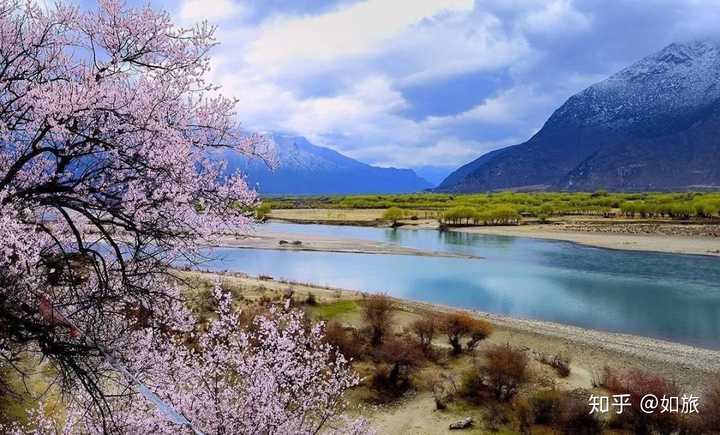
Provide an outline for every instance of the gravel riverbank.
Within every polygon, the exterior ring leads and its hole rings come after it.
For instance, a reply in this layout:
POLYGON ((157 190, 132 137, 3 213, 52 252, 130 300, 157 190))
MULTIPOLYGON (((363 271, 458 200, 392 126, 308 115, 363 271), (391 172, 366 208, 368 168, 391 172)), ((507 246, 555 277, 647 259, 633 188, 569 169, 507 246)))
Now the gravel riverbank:
POLYGON ((720 237, 716 237, 696 235, 689 236, 684 234, 675 226, 672 235, 652 233, 644 233, 639 229, 634 232, 630 232, 637 224, 627 224, 623 230, 618 226, 587 225, 571 224, 562 224, 558 225, 532 225, 456 228, 452 230, 480 234, 536 238, 569 241, 585 245, 613 249, 648 251, 683 254, 720 256, 720 237))

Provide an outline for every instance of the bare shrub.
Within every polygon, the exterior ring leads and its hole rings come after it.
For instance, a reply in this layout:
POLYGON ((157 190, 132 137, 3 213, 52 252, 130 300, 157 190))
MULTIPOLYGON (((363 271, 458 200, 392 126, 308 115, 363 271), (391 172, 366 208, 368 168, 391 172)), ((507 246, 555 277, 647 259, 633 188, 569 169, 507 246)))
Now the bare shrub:
POLYGON ((482 368, 477 366, 463 372, 460 383, 460 391, 461 395, 468 399, 477 401, 477 400, 482 398, 488 391, 487 386, 484 380, 484 374, 482 368))
MULTIPOLYGON (((395 382, 390 380, 390 373, 391 369, 389 364, 377 364, 371 378, 371 384, 372 388, 379 391, 392 393, 393 398, 398 394, 400 389, 395 382)), ((386 400, 387 396, 385 396, 386 400)))
POLYGON ((433 379, 431 386, 436 408, 439 410, 446 409, 447 403, 451 401, 458 392, 457 382, 455 376, 451 373, 441 373, 433 379))
POLYGON ((528 358, 525 352, 514 349, 508 344, 493 347, 485 351, 484 355, 487 361, 483 371, 485 378, 485 382, 492 393, 500 400, 508 400, 514 396, 522 385, 527 382, 529 377, 528 368, 528 358))
POLYGON ((522 351, 513 349, 508 345, 498 345, 490 348, 484 352, 486 363, 482 365, 478 365, 463 373, 460 390, 462 395, 471 400, 478 400, 489 397, 502 401, 508 401, 516 395, 520 387, 527 382, 529 376, 527 355, 522 351))
POLYGON ((488 337, 492 332, 492 326, 486 321, 474 318, 466 313, 457 312, 449 314, 443 319, 442 325, 442 331, 448 336, 448 343, 452 346, 452 355, 459 355, 462 351, 461 339, 469 335, 471 338, 468 344, 468 349, 472 350, 480 341, 488 337))
POLYGON ((448 392, 443 383, 436 382, 438 383, 433 383, 432 388, 433 397, 435 404, 436 410, 443 410, 447 408, 447 404, 449 400, 449 396, 448 392))
POLYGON ((571 371, 570 366, 570 357, 560 353, 553 356, 543 355, 539 358, 540 362, 549 366, 552 367, 561 378, 565 378, 569 376, 571 371))
POLYGON ((679 389, 677 385, 661 376, 650 372, 637 369, 631 369, 626 371, 616 372, 607 369, 607 376, 605 382, 605 387, 614 394, 630 394, 630 405, 623 413, 616 416, 612 423, 616 427, 631 430, 640 435, 653 433, 666 434, 676 433, 681 426, 681 420, 677 413, 663 413, 657 412, 648 414, 641 411, 640 402, 645 395, 652 394, 659 398, 679 396, 679 389))
POLYGON ((386 336, 390 333, 392 328, 394 304, 390 298, 384 294, 377 294, 367 297, 362 306, 362 315, 363 319, 369 328, 371 337, 371 344, 375 347, 380 346, 386 336))
POLYGON ((553 428, 552 432, 567 435, 599 435, 603 433, 604 423, 595 416, 588 412, 587 399, 591 392, 581 389, 569 392, 554 390, 538 391, 529 397, 516 400, 513 404, 520 433, 528 435, 532 433, 532 426, 536 424, 549 426, 553 428))
POLYGON ((490 403, 488 406, 487 412, 485 415, 485 423, 487 428, 492 432, 499 432, 503 426, 510 424, 511 419, 508 413, 508 409, 504 406, 500 404, 496 403, 490 403))
POLYGON ((561 409, 563 405, 563 398, 561 393, 556 390, 543 390, 545 391, 540 391, 531 396, 528 401, 531 412, 532 420, 534 424, 550 425, 554 423, 559 419, 561 409))
POLYGON ((622 380, 620 379, 619 372, 615 370, 608 366, 606 366, 601 370, 593 374, 592 383, 593 387, 601 387, 605 388, 610 391, 619 391, 623 389, 622 380))
POLYGON ((532 408, 528 400, 519 400, 514 403, 514 408, 518 425, 518 432, 523 435, 532 435, 532 426, 534 423, 534 417, 532 408))
POLYGON ((382 346, 376 349, 373 354, 378 363, 372 383, 375 388, 391 394, 398 395, 403 393, 412 387, 412 381, 410 377, 413 370, 425 361, 425 357, 417 343, 411 340, 399 339, 394 337, 386 339, 382 346))
POLYGON ((325 341, 329 344, 334 347, 348 359, 358 360, 362 358, 365 353, 365 343, 361 335, 353 328, 347 328, 336 322, 331 322, 326 326, 325 333, 325 341))
POLYGON ((556 419, 556 425, 564 435, 599 435, 603 433, 604 429, 604 424, 594 415, 588 413, 587 402, 588 392, 579 389, 577 393, 566 394, 561 401, 561 408, 556 419))
POLYGON ((700 406, 700 415, 702 422, 702 427, 707 431, 718 433, 720 433, 720 381, 715 381, 714 383, 703 396, 700 406))
POLYGON ((428 356, 431 352, 432 341, 437 333, 439 328, 438 319, 434 316, 420 318, 413 322, 410 328, 417 338, 422 351, 428 356))
POLYGON ((478 319, 473 319, 474 321, 471 326, 470 339, 467 344, 468 350, 474 350, 478 343, 487 338, 492 334, 493 330, 492 325, 488 322, 484 320, 478 319))

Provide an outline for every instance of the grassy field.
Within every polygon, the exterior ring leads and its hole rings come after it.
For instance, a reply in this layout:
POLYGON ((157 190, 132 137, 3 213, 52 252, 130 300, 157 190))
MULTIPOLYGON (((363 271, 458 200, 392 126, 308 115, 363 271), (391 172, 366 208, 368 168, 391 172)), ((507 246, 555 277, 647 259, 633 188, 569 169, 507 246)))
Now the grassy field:
POLYGON ((517 216, 536 218, 541 220, 556 216, 593 216, 639 218, 661 218, 682 220, 693 219, 714 220, 720 218, 720 193, 689 192, 685 193, 560 193, 548 192, 526 193, 500 192, 501 193, 455 195, 427 193, 391 195, 322 196, 270 198, 263 201, 272 211, 272 216, 282 218, 284 214, 294 216, 298 215, 284 210, 302 210, 310 216, 313 212, 305 210, 322 210, 313 216, 318 220, 341 220, 356 219, 363 214, 343 212, 353 210, 364 210, 366 220, 381 219, 386 210, 396 208, 402 210, 406 219, 439 219, 461 223, 482 223, 493 224, 496 219, 515 220, 517 216))

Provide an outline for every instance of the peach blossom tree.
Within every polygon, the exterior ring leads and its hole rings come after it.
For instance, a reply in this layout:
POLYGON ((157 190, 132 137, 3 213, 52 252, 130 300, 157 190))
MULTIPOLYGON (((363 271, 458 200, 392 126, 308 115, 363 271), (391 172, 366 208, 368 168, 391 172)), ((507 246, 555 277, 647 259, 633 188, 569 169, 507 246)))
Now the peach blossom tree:
POLYGON ((108 364, 109 353, 157 390, 157 394, 210 433, 243 433, 260 426, 268 432, 313 432, 340 408, 340 393, 356 381, 342 360, 330 360, 319 340, 322 330, 316 327, 307 334, 299 334, 297 313, 278 313, 257 322, 264 346, 251 345, 257 339, 234 329, 235 314, 225 311, 207 334, 198 337, 200 350, 181 345, 170 331, 192 334, 193 318, 178 319, 183 297, 170 282, 173 262, 194 260, 200 246, 223 232, 242 229, 251 224, 256 198, 240 174, 225 175, 223 164, 211 156, 219 149, 230 149, 246 155, 267 158, 267 145, 261 137, 245 133, 235 121, 234 100, 222 96, 207 79, 209 51, 215 43, 213 28, 204 23, 187 29, 174 25, 168 14, 147 7, 129 8, 117 0, 100 0, 97 8, 87 11, 61 4, 43 7, 21 0, 0 0, 0 346, 0 359, 10 365, 18 352, 34 352, 53 362, 60 388, 84 407, 77 408, 78 421, 99 431, 173 432, 173 428, 137 394, 137 386, 125 381, 108 364))

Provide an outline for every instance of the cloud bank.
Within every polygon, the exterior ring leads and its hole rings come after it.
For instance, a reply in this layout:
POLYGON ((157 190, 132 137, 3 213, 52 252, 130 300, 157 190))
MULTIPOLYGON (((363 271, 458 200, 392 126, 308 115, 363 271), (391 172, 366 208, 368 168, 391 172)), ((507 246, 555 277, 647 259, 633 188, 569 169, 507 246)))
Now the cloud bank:
POLYGON ((559 0, 431 0, 297 1, 183 0, 166 5, 183 24, 206 20, 219 25, 218 40, 222 43, 214 53, 212 79, 222 86, 223 93, 239 98, 238 117, 249 130, 276 131, 302 135, 317 143, 372 164, 403 167, 441 166, 456 167, 493 149, 527 140, 570 95, 670 43, 713 35, 720 19, 720 0, 620 0, 611 2, 559 0))

